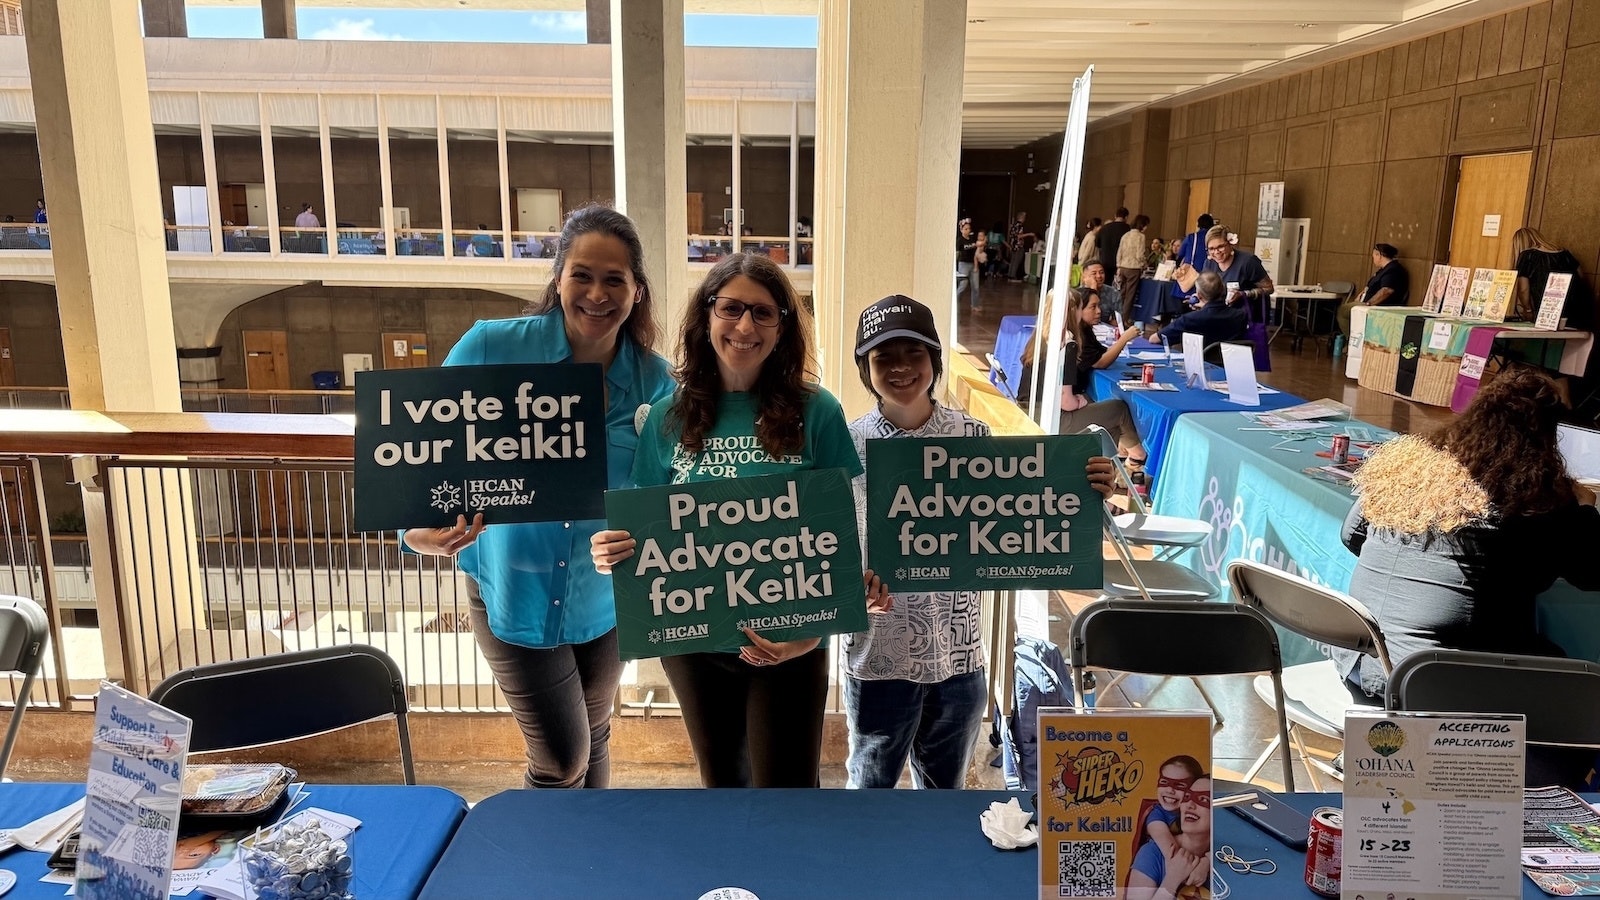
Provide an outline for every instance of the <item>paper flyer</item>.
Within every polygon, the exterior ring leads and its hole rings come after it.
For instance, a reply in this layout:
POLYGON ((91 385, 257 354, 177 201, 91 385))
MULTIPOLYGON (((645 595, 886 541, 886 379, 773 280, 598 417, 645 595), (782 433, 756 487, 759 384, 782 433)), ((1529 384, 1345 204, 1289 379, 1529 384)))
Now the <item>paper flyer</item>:
POLYGON ((1211 716, 1204 711, 1039 709, 1039 752, 1040 898, 1117 898, 1151 895, 1166 882, 1175 884, 1178 900, 1211 900, 1211 716), (1187 857, 1205 861, 1186 875, 1178 871, 1187 857))
POLYGON ((1086 475, 1087 459, 1103 454, 1100 439, 1094 435, 869 439, 867 443, 867 563, 892 591, 1048 589, 1099 589, 1103 583, 1103 506, 1086 475))
POLYGON ((1489 303, 1494 284, 1495 270, 1480 268, 1473 270, 1471 280, 1466 297, 1465 305, 1461 312, 1462 317, 1469 319, 1483 319, 1489 303))
POLYGON ((1561 316, 1571 283, 1572 275, 1567 273, 1552 273, 1548 277, 1535 322, 1535 329, 1553 331, 1558 330, 1561 316))
POLYGON ((182 774, 191 731, 191 720, 110 683, 102 683, 97 701, 74 895, 87 900, 165 900, 169 895, 182 794, 182 774))
POLYGON ((1471 715, 1354 711, 1346 714, 1344 752, 1345 769, 1341 898, 1383 896, 1390 891, 1415 900, 1459 900, 1467 898, 1520 896, 1525 725, 1522 715, 1471 715))
POLYGON ((1430 280, 1422 304, 1423 309, 1430 312, 1439 312, 1443 306, 1446 292, 1449 283, 1450 267, 1446 265, 1436 264, 1432 269, 1430 280))
POLYGON ((1506 319, 1512 300, 1517 276, 1514 270, 1493 270, 1489 299, 1484 309, 1483 318, 1501 323, 1506 319))
POLYGON ((1464 267, 1450 267, 1447 285, 1443 304, 1440 311, 1446 316, 1460 316, 1464 309, 1472 270, 1464 267))

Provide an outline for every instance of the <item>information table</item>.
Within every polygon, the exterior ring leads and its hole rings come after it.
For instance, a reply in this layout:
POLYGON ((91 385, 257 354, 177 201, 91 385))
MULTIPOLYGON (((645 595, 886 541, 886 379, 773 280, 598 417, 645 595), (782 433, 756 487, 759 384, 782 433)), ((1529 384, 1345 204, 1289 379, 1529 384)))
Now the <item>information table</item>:
MULTIPOLYGON (((466 814, 466 802, 453 792, 434 786, 374 785, 310 785, 304 807, 317 807, 354 816, 363 823, 351 838, 351 856, 355 866, 351 892, 362 898, 415 898, 466 814)), ((4 783, 0 785, 0 829, 21 826, 76 801, 84 795, 84 784, 40 783, 4 783)), ((48 872, 47 854, 16 849, 0 856, 0 867, 16 873, 19 882, 5 900, 59 900, 67 888, 38 881, 48 872)))

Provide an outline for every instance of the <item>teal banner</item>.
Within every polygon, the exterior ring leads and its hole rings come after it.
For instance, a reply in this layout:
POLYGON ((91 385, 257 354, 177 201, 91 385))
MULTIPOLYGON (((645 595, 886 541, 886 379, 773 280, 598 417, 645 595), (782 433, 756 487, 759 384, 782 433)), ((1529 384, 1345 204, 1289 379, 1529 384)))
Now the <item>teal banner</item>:
POLYGON ((1088 458, 1101 454, 1100 438, 1090 435, 1027 437, 898 438, 867 441, 868 564, 892 591, 1052 589, 1100 589, 1103 577, 1102 544, 1103 511, 1100 495, 1091 488, 1085 471, 1088 458))
POLYGON ((619 652, 623 659, 735 650, 751 642, 740 629, 747 627, 768 640, 777 641, 867 630, 867 617, 853 494, 844 469, 832 469, 610 492, 604 497, 609 528, 627 530, 637 543, 634 555, 613 569, 619 652))

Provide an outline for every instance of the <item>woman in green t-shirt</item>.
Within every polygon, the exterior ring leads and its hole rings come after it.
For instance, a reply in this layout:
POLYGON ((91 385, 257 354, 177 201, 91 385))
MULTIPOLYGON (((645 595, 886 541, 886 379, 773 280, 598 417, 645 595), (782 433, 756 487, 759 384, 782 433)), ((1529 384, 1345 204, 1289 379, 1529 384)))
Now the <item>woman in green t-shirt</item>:
MULTIPOLYGON (((810 318, 781 269, 763 255, 735 254, 715 265, 692 297, 681 330, 681 362, 676 371, 680 386, 673 398, 655 403, 642 427, 632 475, 640 487, 784 473, 810 469, 843 468, 851 478, 863 471, 838 400, 817 384, 810 318)), ((816 638, 774 643, 747 629, 751 644, 734 653, 698 653, 663 658, 662 663, 679 702, 705 787, 810 787, 818 784, 824 708, 828 687, 826 648, 816 638)), ((592 550, 597 570, 604 573, 633 554, 635 543, 626 531, 606 530, 593 535, 592 550)))

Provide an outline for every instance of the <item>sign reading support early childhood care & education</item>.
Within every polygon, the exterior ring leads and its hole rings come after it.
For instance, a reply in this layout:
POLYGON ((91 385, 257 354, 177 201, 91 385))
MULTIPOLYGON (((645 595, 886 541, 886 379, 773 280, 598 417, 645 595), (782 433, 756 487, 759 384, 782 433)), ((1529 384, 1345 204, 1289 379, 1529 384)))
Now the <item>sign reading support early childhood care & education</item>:
POLYGON ((1092 435, 868 440, 867 447, 868 564, 893 591, 1048 589, 1100 588, 1103 582, 1101 497, 1089 485, 1085 462, 1102 451, 1099 438, 1092 435))
POLYGON ((604 384, 599 364, 519 364, 359 372, 356 384, 355 475, 355 527, 362 531, 450 525, 462 514, 470 520, 481 512, 487 524, 600 519, 607 482, 604 384))
POLYGON ((619 653, 623 659, 732 651, 750 643, 742 627, 773 641, 863 631, 868 627, 853 494, 844 469, 830 469, 607 492, 605 502, 609 528, 627 530, 636 542, 635 554, 613 568, 619 653))

